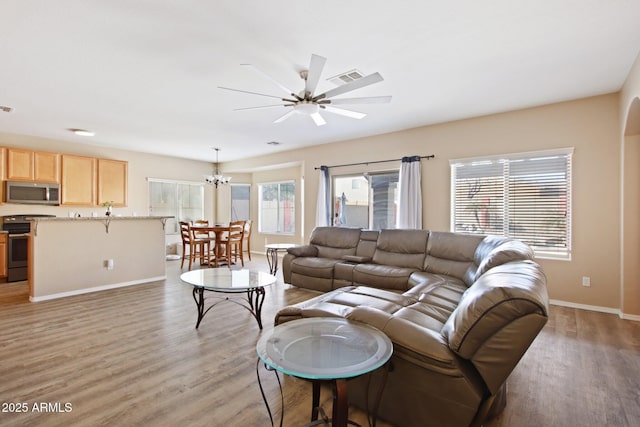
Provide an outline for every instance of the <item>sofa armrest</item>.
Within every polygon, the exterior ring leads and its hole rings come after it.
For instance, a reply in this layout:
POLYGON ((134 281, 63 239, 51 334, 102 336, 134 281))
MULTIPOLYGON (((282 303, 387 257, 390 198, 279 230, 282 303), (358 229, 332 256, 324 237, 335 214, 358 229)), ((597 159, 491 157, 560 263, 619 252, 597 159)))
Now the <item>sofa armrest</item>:
POLYGON ((349 262, 361 264, 359 263, 370 263, 372 259, 371 257, 363 256, 349 255, 346 255, 342 256, 342 259, 349 262))
POLYGON ((303 246, 298 246, 287 249, 287 252, 292 255, 299 257, 318 257, 318 247, 311 245, 301 245, 303 246))

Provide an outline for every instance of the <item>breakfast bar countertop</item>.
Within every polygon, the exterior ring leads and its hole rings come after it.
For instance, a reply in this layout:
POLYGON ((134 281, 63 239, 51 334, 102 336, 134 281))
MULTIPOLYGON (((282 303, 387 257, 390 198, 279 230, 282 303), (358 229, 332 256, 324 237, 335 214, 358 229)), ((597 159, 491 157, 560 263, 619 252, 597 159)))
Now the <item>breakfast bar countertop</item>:
POLYGON ((158 219, 163 220, 174 218, 173 216, 138 216, 140 215, 130 216, 115 215, 107 216, 103 215, 101 216, 73 216, 41 217, 37 217, 29 218, 30 220, 38 222, 49 221, 71 221, 94 220, 117 219, 137 220, 158 219))

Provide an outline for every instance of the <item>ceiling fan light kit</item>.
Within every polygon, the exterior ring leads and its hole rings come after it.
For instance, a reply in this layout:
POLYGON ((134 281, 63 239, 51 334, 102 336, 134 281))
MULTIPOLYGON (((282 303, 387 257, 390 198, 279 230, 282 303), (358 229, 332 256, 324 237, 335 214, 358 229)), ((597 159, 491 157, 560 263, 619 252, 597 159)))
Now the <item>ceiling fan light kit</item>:
POLYGON ((305 88, 297 94, 267 74, 250 64, 240 64, 249 67, 273 83, 287 95, 284 97, 219 86, 222 89, 278 99, 283 103, 270 105, 235 109, 239 110, 249 110, 284 106, 286 108, 291 107, 292 109, 275 120, 273 123, 281 123, 295 114, 309 116, 318 127, 327 124, 320 112, 320 110, 351 118, 360 119, 366 117, 364 113, 334 107, 330 104, 341 105, 374 104, 387 103, 391 101, 392 96, 384 96, 332 99, 333 97, 380 82, 384 80, 378 72, 355 79, 328 91, 315 95, 316 89, 326 62, 326 58, 312 54, 309 69, 300 72, 300 76, 305 82, 305 88))

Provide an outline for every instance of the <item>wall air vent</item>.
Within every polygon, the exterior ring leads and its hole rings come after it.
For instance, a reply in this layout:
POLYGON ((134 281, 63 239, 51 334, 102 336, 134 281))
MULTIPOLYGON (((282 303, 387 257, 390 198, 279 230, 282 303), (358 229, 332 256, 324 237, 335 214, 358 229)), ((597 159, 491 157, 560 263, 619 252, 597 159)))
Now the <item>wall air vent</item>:
POLYGON ((356 69, 351 70, 327 79, 330 82, 338 86, 346 84, 358 79, 364 77, 364 74, 360 71, 356 69))

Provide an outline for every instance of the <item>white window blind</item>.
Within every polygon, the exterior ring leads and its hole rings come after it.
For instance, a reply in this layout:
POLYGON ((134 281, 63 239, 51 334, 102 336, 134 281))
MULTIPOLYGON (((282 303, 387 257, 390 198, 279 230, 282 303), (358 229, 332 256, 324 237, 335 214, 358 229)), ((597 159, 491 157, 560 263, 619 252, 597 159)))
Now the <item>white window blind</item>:
POLYGON ((539 152, 515 154, 497 157, 451 160, 452 202, 451 219, 453 231, 482 234, 495 234, 513 237, 528 243, 539 257, 567 259, 571 257, 571 180, 572 148, 539 152))

